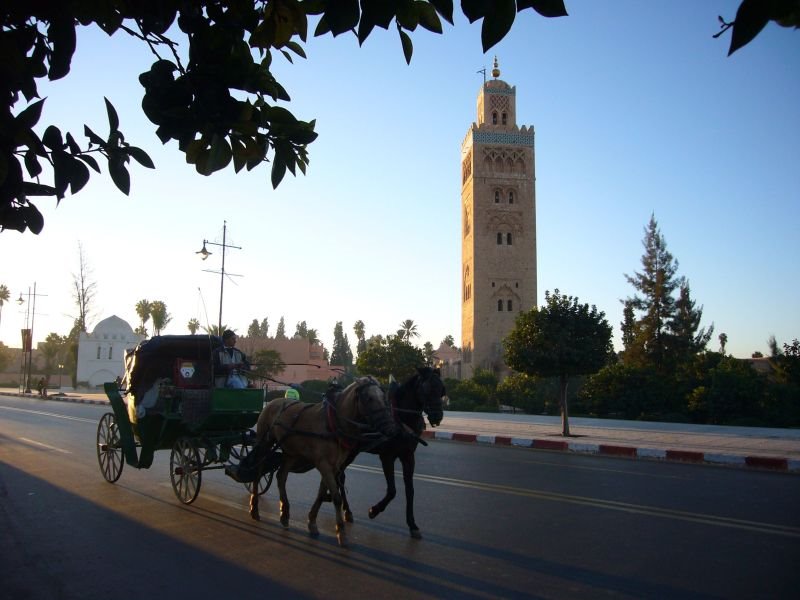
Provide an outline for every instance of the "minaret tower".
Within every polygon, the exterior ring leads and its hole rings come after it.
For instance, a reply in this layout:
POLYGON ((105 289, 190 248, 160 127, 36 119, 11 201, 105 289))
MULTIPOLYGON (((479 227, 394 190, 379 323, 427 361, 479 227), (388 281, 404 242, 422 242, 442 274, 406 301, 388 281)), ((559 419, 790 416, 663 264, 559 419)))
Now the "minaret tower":
POLYGON ((491 80, 484 82, 477 99, 477 122, 472 124, 462 144, 462 377, 469 379, 477 368, 488 369, 503 377, 507 370, 503 361, 502 340, 513 327, 518 313, 537 306, 536 210, 534 128, 516 125, 516 88, 499 79, 500 73, 496 56, 491 80))

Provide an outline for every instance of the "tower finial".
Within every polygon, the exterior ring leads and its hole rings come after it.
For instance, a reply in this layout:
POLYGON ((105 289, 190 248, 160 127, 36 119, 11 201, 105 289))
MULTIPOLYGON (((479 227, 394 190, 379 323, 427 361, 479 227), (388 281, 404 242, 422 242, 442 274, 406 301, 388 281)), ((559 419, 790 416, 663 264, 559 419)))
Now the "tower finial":
POLYGON ((494 60, 494 62, 492 71, 492 75, 495 79, 499 77, 500 75, 500 71, 499 69, 497 57, 495 55, 494 60))

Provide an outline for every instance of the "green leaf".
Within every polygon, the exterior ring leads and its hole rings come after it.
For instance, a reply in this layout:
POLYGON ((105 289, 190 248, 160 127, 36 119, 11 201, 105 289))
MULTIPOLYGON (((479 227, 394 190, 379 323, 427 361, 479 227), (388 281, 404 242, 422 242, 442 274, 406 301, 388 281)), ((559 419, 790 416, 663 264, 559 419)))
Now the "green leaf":
POLYGON ((288 48, 292 51, 297 55, 303 58, 307 58, 305 51, 299 43, 293 41, 289 41, 286 45, 287 49, 288 48))
POLYGON ((90 176, 88 169, 84 163, 74 158, 70 159, 70 173, 69 177, 70 183, 70 190, 73 195, 77 193, 88 183, 90 176))
POLYGON ((105 141, 96 134, 86 125, 84 125, 84 133, 90 141, 90 143, 98 146, 102 148, 105 146, 105 141))
POLYGON ((472 23, 486 16, 492 9, 492 0, 462 0, 462 10, 467 19, 472 23))
POLYGON ((104 98, 106 106, 108 117, 110 130, 110 134, 119 130, 119 119, 116 110, 107 98, 104 98))
POLYGON ((147 153, 141 149, 130 145, 127 149, 127 153, 133 158, 141 165, 147 168, 154 169, 155 165, 147 153))
POLYGON ((517 0, 517 11, 520 12, 527 8, 532 8, 541 15, 548 18, 557 17, 568 16, 568 14, 563 0, 517 0))
POLYGON ((73 155, 77 155, 81 153, 81 149, 75 141, 71 133, 67 132, 66 137, 66 142, 68 147, 70 151, 73 155))
POLYGON ((417 7, 418 16, 420 25, 429 31, 440 34, 443 32, 442 25, 434 7, 427 2, 415 2, 415 6, 417 7))
POLYGON ((96 172, 100 173, 100 169, 98 164, 96 160, 91 156, 87 154, 80 154, 77 158, 83 161, 92 168, 96 172))
POLYGON ((53 19, 48 28, 48 38, 51 44, 52 50, 50 57, 50 67, 48 77, 51 81, 59 79, 65 76, 69 73, 71 62, 76 46, 76 39, 75 26, 70 14, 66 11, 63 13, 54 13, 62 15, 53 19))
POLYGON ((224 168, 230 163, 232 156, 231 149, 224 136, 213 134, 211 143, 208 167, 212 172, 220 170, 224 168))
POLYGON ((323 16, 319 21, 315 29, 314 36, 318 37, 330 32, 331 29, 326 18, 323 16))
POLYGON ((60 130, 56 127, 50 124, 45 131, 42 137, 42 141, 45 146, 51 150, 61 150, 64 145, 60 130))
POLYGON ((274 190, 276 189, 284 177, 286 170, 286 165, 281 156, 276 153, 273 162, 271 173, 271 182, 274 190))
POLYGON ((15 118, 16 123, 23 128, 31 128, 38 123, 43 107, 44 99, 42 99, 30 105, 15 118))
POLYGON ((125 165, 124 159, 122 157, 123 155, 116 154, 108 158, 109 173, 116 187, 126 195, 129 195, 130 189, 130 176, 125 165))
POLYGON ((56 195, 56 190, 51 186, 30 182, 23 182, 22 189, 26 196, 52 196, 56 195))
POLYGON ((324 18, 334 37, 340 34, 353 29, 358 25, 360 14, 359 0, 337 0, 329 3, 324 15, 324 18))
POLYGON ((430 0, 430 2, 434 7, 437 13, 443 17, 446 21, 452 25, 454 24, 453 19, 453 4, 452 0, 430 0))
POLYGON ((54 181, 57 198, 63 198, 70 181, 71 173, 70 157, 65 151, 53 151, 52 156, 54 177, 54 181))
POLYGON ((413 52, 413 45, 410 37, 402 30, 398 29, 401 40, 403 51, 407 64, 410 64, 413 52))
POLYGON ((768 3, 761 0, 743 0, 738 9, 734 23, 728 56, 754 39, 768 23, 770 16, 768 3))
POLYGON ((25 153, 24 160, 25 165, 27 170, 30 177, 36 177, 42 172, 42 168, 39 162, 36 154, 34 150, 30 149, 25 153))
POLYGON ((20 207, 24 214, 24 218, 27 225, 31 232, 38 235, 42 231, 44 222, 43 216, 35 206, 29 202, 26 207, 20 207))
POLYGON ((513 24, 516 14, 516 9, 515 0, 497 0, 493 3, 492 12, 484 17, 481 34, 483 51, 486 52, 502 39, 508 32, 513 24))
POLYGON ((419 15, 416 7, 416 3, 412 0, 400 0, 397 5, 396 20, 399 25, 405 29, 410 31, 414 31, 419 23, 419 15))

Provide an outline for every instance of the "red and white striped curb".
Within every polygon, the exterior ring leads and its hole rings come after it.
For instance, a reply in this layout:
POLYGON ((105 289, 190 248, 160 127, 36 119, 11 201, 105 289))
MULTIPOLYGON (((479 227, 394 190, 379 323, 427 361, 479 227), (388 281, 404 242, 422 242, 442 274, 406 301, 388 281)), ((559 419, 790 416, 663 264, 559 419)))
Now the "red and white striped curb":
POLYGON ((610 456, 637 458, 755 468, 800 473, 800 460, 781 457, 755 455, 750 456, 671 449, 647 448, 610 444, 599 444, 561 440, 527 438, 426 430, 421 436, 426 439, 443 440, 471 443, 488 444, 584 454, 596 454, 610 456))

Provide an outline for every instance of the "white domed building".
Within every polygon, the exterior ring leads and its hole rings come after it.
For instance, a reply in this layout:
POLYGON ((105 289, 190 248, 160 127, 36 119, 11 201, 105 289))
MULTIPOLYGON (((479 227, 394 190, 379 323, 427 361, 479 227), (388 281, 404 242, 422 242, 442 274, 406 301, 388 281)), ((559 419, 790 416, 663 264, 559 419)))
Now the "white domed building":
POLYGON ((135 333, 130 325, 125 320, 113 315, 98 323, 91 333, 81 332, 79 340, 77 370, 77 382, 92 387, 102 386, 106 382, 114 381, 118 377, 122 377, 124 373, 124 359, 126 350, 135 348, 145 337, 135 333))

